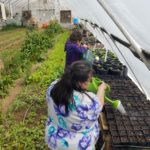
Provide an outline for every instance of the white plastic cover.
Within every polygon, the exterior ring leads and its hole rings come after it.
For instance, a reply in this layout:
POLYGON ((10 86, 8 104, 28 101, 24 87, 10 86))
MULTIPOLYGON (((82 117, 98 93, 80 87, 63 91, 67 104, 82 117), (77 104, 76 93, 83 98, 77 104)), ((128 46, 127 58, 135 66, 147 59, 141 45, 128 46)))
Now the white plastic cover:
POLYGON ((150 11, 149 7, 150 5, 150 1, 148 0, 130 0, 130 2, 126 0, 105 0, 112 10, 118 17, 118 18, 121 22, 126 28, 134 38, 141 46, 141 47, 150 52, 150 35, 149 37, 150 29, 150 20, 148 19, 149 17, 150 11))

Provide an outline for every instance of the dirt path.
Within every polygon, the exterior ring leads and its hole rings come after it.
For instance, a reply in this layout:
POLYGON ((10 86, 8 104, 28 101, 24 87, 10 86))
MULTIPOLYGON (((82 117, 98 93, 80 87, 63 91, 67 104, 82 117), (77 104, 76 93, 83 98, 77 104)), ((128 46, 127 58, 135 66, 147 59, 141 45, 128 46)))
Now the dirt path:
POLYGON ((16 97, 21 91, 23 87, 22 85, 23 81, 22 77, 21 79, 16 80, 15 85, 15 87, 12 87, 9 92, 10 94, 4 99, 2 99, 2 112, 4 116, 8 110, 10 105, 12 104, 16 97))
POLYGON ((9 32, 5 31, 4 32, 0 32, 0 50, 11 49, 15 49, 19 47, 17 46, 21 47, 22 41, 23 43, 25 36, 26 38, 26 29, 16 29, 15 31, 15 29, 9 32))
MULTIPOLYGON (((23 88, 23 80, 25 79, 21 78, 19 80, 18 78, 14 84, 14 87, 11 87, 9 91, 9 95, 4 99, 0 99, 0 103, 2 108, 1 109, 3 110, 1 111, 3 115, 7 115, 6 114, 9 108, 19 93, 21 93, 21 92, 23 88)), ((32 67, 31 72, 33 72, 42 64, 40 63, 36 64, 35 63, 32 67)))

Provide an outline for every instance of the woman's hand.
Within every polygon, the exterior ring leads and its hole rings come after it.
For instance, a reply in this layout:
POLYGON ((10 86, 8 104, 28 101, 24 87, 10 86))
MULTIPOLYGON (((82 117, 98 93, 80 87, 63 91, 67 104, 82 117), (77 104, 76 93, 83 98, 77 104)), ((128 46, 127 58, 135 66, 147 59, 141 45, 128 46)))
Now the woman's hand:
POLYGON ((97 95, 101 103, 101 104, 103 108, 104 102, 105 90, 106 90, 107 86, 107 85, 103 80, 102 82, 98 87, 97 95))
POLYGON ((84 44, 83 43, 82 47, 87 48, 88 48, 88 45, 84 44))
POLYGON ((98 86, 98 90, 99 90, 102 91, 100 90, 105 91, 107 87, 107 85, 103 80, 102 83, 98 86))

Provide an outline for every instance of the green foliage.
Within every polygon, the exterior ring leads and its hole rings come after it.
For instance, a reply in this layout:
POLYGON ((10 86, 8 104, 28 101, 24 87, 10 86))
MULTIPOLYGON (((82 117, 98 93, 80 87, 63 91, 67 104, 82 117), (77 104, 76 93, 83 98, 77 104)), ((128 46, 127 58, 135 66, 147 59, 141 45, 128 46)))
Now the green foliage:
POLYGON ((43 60, 42 57, 43 53, 47 52, 48 48, 51 48, 53 46, 53 42, 51 38, 46 35, 45 33, 36 31, 32 31, 34 32, 28 32, 27 35, 26 39, 21 51, 22 51, 22 55, 24 59, 25 58, 31 61, 39 61, 43 60))
POLYGON ((4 67, 1 71, 0 88, 0 97, 5 97, 8 93, 9 88, 14 82, 14 81, 20 77, 22 73, 24 73, 25 70, 30 69, 30 65, 29 61, 26 63, 24 63, 24 61, 21 57, 22 53, 19 51, 14 51, 13 53, 11 52, 6 52, 2 54, 3 61, 4 63, 4 67), (27 66, 24 66, 25 65, 27 66))
POLYGON ((60 27, 60 23, 59 25, 56 21, 54 21, 50 23, 48 27, 45 31, 45 33, 49 36, 53 37, 56 33, 60 33, 64 31, 63 30, 61 26, 60 27))
POLYGON ((3 29, 1 30, 6 30, 4 31, 8 30, 12 30, 17 28, 21 28, 21 26, 14 23, 10 24, 7 24, 1 28, 3 29))
POLYGON ((12 79, 17 79, 21 73, 22 72, 21 67, 21 63, 22 65, 21 60, 22 62, 21 58, 21 54, 19 51, 15 53, 7 59, 4 60, 4 69, 2 70, 2 74, 3 76, 10 75, 12 79))
POLYGON ((18 149, 23 150, 34 150, 38 149, 40 150, 44 150, 46 149, 46 145, 44 141, 44 135, 46 116, 45 118, 46 113, 45 98, 45 89, 41 89, 37 86, 32 86, 34 85, 26 87, 23 92, 19 96, 16 100, 11 109, 8 116, 7 115, 7 120, 3 119, 3 126, 1 123, 0 128, 0 132, 2 138, 0 138, 0 148, 14 150, 18 149))
POLYGON ((8 88, 11 84, 12 86, 13 81, 11 77, 8 75, 6 77, 5 75, 2 79, 1 77, 0 84, 0 97, 2 97, 6 96, 7 93, 8 95, 8 88))
POLYGON ((31 82, 39 83, 41 87, 42 86, 46 86, 51 82, 56 79, 60 77, 64 70, 64 61, 65 57, 64 48, 64 44, 66 40, 68 37, 68 33, 64 33, 56 40, 60 42, 58 43, 57 43, 50 53, 48 60, 44 62, 42 66, 41 67, 38 71, 34 73, 28 78, 27 83, 33 83, 31 82))
POLYGON ((28 83, 32 83, 33 84, 29 84, 17 98, 9 111, 9 115, 5 118, 0 117, 0 136, 4 138, 0 138, 0 149, 5 150, 47 150, 47 147, 44 140, 45 134, 45 124, 47 112, 46 113, 47 107, 45 101, 45 95, 47 87, 50 82, 58 77, 62 74, 64 67, 64 60, 65 56, 64 49, 64 44, 66 40, 68 37, 68 33, 64 33, 59 36, 56 40, 58 42, 50 52, 48 58, 38 70, 30 76, 28 83), (39 86, 40 83, 43 86, 39 86), (35 76, 38 75, 38 77, 35 76), (37 82, 39 83, 38 85, 37 82))
MULTIPOLYGON (((27 32, 25 42, 22 47, 21 51, 16 51, 12 53, 8 52, 9 53, 4 53, 2 57, 4 64, 4 69, 2 69, 1 74, 2 75, 0 83, 0 97, 2 97, 6 96, 8 92, 8 88, 13 82, 13 80, 15 80, 19 78, 22 74, 22 73, 29 73, 30 68, 31 70, 31 65, 35 62, 40 62, 44 60, 45 60, 45 53, 47 53, 48 49, 52 47, 53 46, 54 36, 62 31, 62 29, 58 23, 54 22, 52 22, 49 27, 48 30, 52 33, 53 31, 53 35, 52 37, 47 34, 45 33, 47 32, 41 32, 34 30, 36 31, 31 32, 27 32)), ((56 78, 57 77, 59 73, 55 73, 56 78)), ((58 72, 60 72, 59 69, 58 67, 58 72)), ((30 74, 26 75, 28 76, 30 74)))
POLYGON ((27 86, 21 94, 20 94, 12 105, 11 109, 9 110, 12 112, 17 111, 21 111, 25 108, 26 109, 33 104, 33 106, 37 108, 38 107, 40 106, 40 108, 43 104, 45 100, 45 91, 44 87, 42 90, 39 86, 35 85, 31 85, 33 86, 27 86))
MULTIPOLYGON (((1 137, 4 137, 0 139, 0 146, 4 148, 4 149, 17 150, 15 149, 22 150, 35 150, 37 149, 42 150, 46 149, 46 145, 42 143, 44 143, 44 123, 38 126, 36 126, 29 128, 25 126, 25 125, 21 123, 14 122, 7 128, 2 127, 4 126, 0 126, 0 129, 1 137)), ((43 122, 42 119, 41 121, 43 122)), ((40 121, 39 123, 41 123, 40 121)))

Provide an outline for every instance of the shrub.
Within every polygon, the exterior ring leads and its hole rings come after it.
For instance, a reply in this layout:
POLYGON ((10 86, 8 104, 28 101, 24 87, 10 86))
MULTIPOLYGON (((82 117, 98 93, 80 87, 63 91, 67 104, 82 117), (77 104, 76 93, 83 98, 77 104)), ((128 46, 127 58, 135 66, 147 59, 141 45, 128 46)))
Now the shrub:
POLYGON ((56 21, 52 21, 49 25, 47 29, 46 28, 45 33, 49 36, 53 37, 54 35, 55 34, 63 32, 63 30, 61 26, 60 27, 60 23, 59 25, 56 21))
POLYGON ((36 31, 32 31, 34 32, 28 32, 27 35, 26 39, 21 51, 23 52, 23 57, 30 60, 31 61, 38 61, 42 60, 42 53, 43 55, 46 51, 47 53, 48 48, 51 48, 53 46, 53 42, 51 38, 46 35, 45 33, 36 31))

